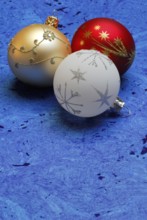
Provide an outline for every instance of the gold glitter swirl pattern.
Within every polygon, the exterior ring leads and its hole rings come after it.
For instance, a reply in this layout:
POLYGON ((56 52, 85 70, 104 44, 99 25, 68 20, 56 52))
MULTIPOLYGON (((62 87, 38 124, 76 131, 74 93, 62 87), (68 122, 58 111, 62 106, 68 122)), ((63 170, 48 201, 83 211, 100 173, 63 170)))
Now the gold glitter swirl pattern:
MULTIPOLYGON (((88 31, 84 32, 84 37, 85 39, 90 38, 93 40, 94 45, 100 47, 103 51, 101 52, 108 56, 111 54, 121 57, 128 58, 128 63, 125 64, 127 65, 131 64, 135 56, 135 52, 134 50, 129 53, 126 48, 121 38, 118 37, 113 40, 113 42, 109 40, 110 33, 109 33, 106 31, 101 31, 99 34, 98 38, 100 38, 102 42, 103 40, 104 42, 104 43, 99 41, 99 40, 93 37, 92 36, 92 32, 87 30, 88 31)), ((101 29, 101 26, 97 25, 96 27, 95 25, 95 30, 97 30, 101 29)))
POLYGON ((15 67, 18 68, 20 64, 21 65, 29 65, 41 63, 46 61, 49 60, 51 64, 55 64, 55 59, 58 58, 63 59, 63 57, 53 56, 55 57, 45 59, 38 62, 35 62, 35 59, 38 54, 37 53, 37 49, 43 42, 47 40, 47 41, 51 42, 55 40, 56 39, 58 40, 66 46, 66 50, 68 51, 70 47, 70 45, 63 40, 56 36, 54 32, 48 29, 48 27, 44 28, 44 27, 40 25, 43 31, 42 38, 40 41, 38 39, 34 39, 33 43, 34 45, 31 49, 27 50, 26 50, 25 46, 20 46, 22 47, 18 48, 13 44, 13 38, 11 41, 9 45, 9 46, 8 50, 12 52, 12 54, 15 54, 16 51, 19 52, 26 54, 28 53, 32 53, 33 57, 32 55, 29 60, 29 64, 15 63, 15 67))

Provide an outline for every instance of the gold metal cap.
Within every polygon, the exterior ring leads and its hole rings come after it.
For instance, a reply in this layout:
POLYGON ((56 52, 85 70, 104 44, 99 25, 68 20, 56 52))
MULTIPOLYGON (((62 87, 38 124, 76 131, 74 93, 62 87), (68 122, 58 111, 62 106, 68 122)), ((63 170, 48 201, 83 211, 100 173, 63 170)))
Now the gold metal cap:
POLYGON ((45 22, 46 25, 52 26, 56 28, 58 27, 58 25, 59 21, 57 17, 53 16, 48 16, 45 22))

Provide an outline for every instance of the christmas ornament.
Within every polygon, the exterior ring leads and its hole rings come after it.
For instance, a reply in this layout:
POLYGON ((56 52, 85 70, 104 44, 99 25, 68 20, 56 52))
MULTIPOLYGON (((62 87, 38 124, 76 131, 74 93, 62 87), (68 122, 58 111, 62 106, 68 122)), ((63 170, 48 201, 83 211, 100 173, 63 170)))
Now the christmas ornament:
POLYGON ((77 51, 83 49, 94 49, 99 51, 103 53, 109 57, 115 64, 120 74, 121 75, 125 73, 131 65, 134 59, 135 53, 135 44, 131 33, 127 30, 128 29, 118 22, 112 19, 106 18, 95 18, 86 22, 80 26, 74 35, 73 39, 72 40, 72 52, 77 51))
POLYGON ((55 95, 60 105, 66 110, 70 113, 82 117, 90 117, 98 115, 102 113, 108 109, 109 109, 119 105, 116 101, 120 86, 120 79, 118 71, 116 67, 112 61, 108 57, 101 53, 95 50, 80 50, 69 55, 62 61, 56 70, 53 83, 55 95))
POLYGON ((14 38, 11 41, 8 50, 8 58, 9 64, 13 72, 17 78, 23 82, 30 84, 39 86, 43 86, 52 85, 53 79, 54 74, 57 68, 60 63, 67 55, 71 53, 71 47, 69 42, 65 35, 63 34, 56 28, 58 24, 58 19, 52 16, 46 20, 46 24, 33 24, 24 28, 16 34, 14 38))

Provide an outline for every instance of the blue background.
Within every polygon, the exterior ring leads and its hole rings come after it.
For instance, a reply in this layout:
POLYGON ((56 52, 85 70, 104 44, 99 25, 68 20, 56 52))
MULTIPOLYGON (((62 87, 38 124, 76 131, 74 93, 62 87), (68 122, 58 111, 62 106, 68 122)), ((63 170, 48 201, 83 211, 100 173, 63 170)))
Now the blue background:
POLYGON ((42 219, 51 220, 147 220, 147 103, 147 59, 147 41, 147 1, 143 0, 86 0, 74 1, 56 0, 52 1, 46 0, 20 0, 1 0, 0 5, 0 220, 37 220, 42 219), (123 77, 121 86, 120 97, 126 102, 126 106, 131 110, 132 114, 128 117, 122 117, 125 112, 118 115, 106 113, 100 116, 89 119, 75 118, 60 108, 53 94, 53 89, 34 89, 22 84, 17 81, 9 68, 7 61, 7 46, 11 38, 22 28, 33 23, 44 23, 47 16, 52 14, 55 8, 60 22, 59 29, 71 40, 76 29, 84 22, 95 17, 109 17, 117 20, 126 26, 133 35, 136 45, 136 57, 132 66, 123 77))

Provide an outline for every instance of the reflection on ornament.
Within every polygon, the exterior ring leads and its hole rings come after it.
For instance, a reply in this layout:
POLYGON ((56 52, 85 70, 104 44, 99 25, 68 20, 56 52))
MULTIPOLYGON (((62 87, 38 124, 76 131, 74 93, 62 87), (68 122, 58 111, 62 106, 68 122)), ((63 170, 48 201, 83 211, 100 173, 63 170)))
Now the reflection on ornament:
POLYGON ((126 72, 133 62, 135 55, 135 44, 132 36, 130 33, 123 25, 116 21, 112 19, 106 18, 96 18, 88 21, 79 27, 74 36, 72 40, 72 51, 74 52, 83 49, 94 49, 99 51, 108 56, 115 64, 118 69, 120 74, 122 74, 126 72))
POLYGON ((11 41, 9 45, 8 52, 8 58, 9 64, 16 77, 22 81, 34 85, 43 86, 52 85, 53 77, 57 67, 60 63, 67 55, 71 53, 71 49, 70 44, 67 38, 60 31, 53 27, 48 25, 42 24, 34 24, 29 26, 28 26, 23 29, 19 32, 16 35, 11 41))
POLYGON ((71 54, 64 59, 60 64, 57 69, 54 78, 54 83, 53 81, 55 95, 60 105, 66 110, 70 113, 82 117, 90 117, 98 115, 109 109, 114 106, 114 103, 117 97, 119 91, 120 83, 120 79, 119 74, 117 69, 111 60, 106 56, 94 50, 82 50, 71 54))

